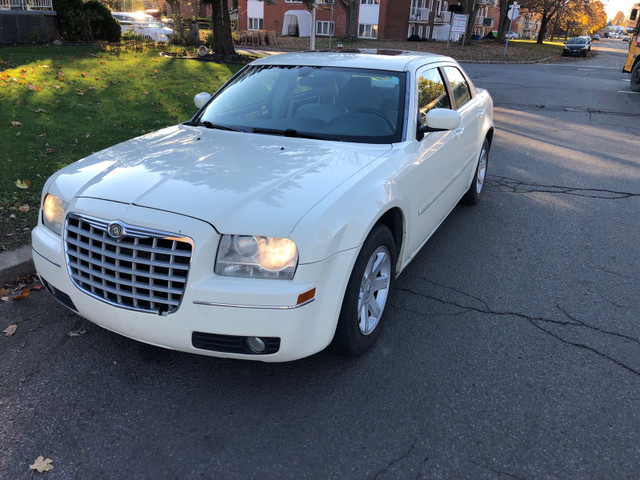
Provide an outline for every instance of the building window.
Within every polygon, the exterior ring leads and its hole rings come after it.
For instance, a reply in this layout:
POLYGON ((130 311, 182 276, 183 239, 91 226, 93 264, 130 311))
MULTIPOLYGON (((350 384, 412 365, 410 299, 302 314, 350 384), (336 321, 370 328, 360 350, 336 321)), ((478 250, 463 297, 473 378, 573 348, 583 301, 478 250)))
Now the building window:
POLYGON ((248 18, 248 30, 253 31, 259 30, 263 30, 263 18, 248 18))
POLYGON ((359 32, 358 37, 361 38, 373 38, 373 39, 377 38, 378 26, 378 25, 363 24, 359 24, 359 32))
POLYGON ((318 35, 325 36, 334 35, 334 22, 324 21, 317 21, 316 24, 316 34, 318 35))
POLYGON ((303 3, 303 1, 301 0, 285 0, 285 3, 303 3))
POLYGON ((379 5, 380 1, 381 0, 360 0, 360 3, 363 5, 379 5))

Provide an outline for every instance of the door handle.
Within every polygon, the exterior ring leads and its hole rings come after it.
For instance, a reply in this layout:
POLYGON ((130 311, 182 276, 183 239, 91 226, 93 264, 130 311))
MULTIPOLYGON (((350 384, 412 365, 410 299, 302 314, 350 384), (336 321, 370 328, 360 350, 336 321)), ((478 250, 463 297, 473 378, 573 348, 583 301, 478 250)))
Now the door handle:
POLYGON ((479 109, 477 112, 477 116, 480 117, 484 115, 485 111, 484 109, 479 109))
POLYGON ((455 131, 454 135, 456 138, 460 138, 462 135, 464 131, 464 128, 460 128, 455 131))

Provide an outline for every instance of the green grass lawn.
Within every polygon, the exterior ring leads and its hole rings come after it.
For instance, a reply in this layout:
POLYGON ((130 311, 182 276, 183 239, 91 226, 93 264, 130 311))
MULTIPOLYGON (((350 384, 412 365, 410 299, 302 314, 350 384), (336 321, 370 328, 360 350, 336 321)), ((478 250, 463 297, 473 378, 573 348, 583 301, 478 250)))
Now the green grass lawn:
POLYGON ((90 47, 25 46, 0 48, 0 190, 0 251, 19 247, 29 242, 29 232, 36 223, 41 191, 46 179, 57 170, 96 151, 148 132, 189 119, 197 111, 192 101, 195 94, 204 91, 213 92, 242 66, 159 57, 157 50, 113 54, 90 47))

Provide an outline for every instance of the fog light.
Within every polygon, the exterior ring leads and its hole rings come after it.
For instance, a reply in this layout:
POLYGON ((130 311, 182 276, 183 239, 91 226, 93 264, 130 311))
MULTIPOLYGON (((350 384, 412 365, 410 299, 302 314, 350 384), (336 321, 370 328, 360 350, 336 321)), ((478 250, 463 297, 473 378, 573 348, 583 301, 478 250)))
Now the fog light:
POLYGON ((266 347, 265 344, 263 340, 257 337, 247 337, 246 340, 247 347, 254 353, 263 353, 266 347))

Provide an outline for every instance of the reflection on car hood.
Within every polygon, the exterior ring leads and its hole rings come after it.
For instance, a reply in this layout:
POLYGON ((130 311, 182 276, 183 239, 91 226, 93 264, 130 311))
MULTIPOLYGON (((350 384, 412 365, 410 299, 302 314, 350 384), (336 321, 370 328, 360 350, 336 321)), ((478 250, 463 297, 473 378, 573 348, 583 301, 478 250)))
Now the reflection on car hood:
POLYGON ((345 180, 390 149, 389 145, 348 144, 181 126, 175 126, 131 140, 99 152, 60 171, 55 179, 56 188, 65 198, 84 197, 103 199, 158 209, 191 216, 207 221, 222 233, 241 233, 280 236, 288 236, 299 219, 318 202, 345 180))

